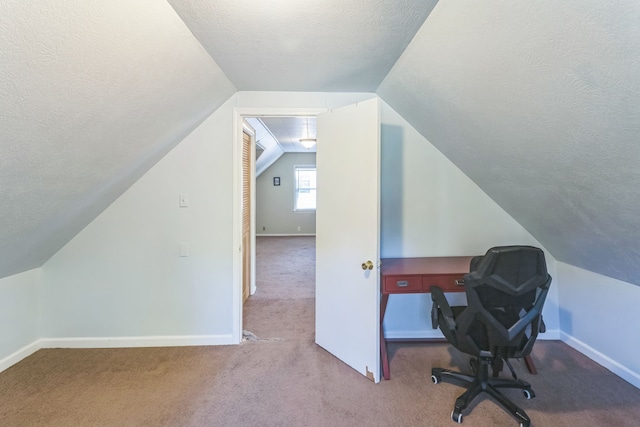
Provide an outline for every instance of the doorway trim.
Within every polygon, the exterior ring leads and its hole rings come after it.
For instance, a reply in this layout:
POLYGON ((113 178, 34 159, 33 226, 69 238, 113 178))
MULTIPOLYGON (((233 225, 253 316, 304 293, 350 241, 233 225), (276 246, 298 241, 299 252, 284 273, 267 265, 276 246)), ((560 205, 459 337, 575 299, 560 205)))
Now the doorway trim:
MULTIPOLYGON (((235 107, 233 111, 233 207, 232 211, 233 255, 233 292, 232 299, 233 303, 232 314, 233 319, 232 334, 232 342, 236 344, 240 343, 242 339, 242 320, 243 312, 242 289, 242 257, 243 253, 242 240, 242 140, 243 122, 246 117, 316 116, 329 110, 328 108, 275 108, 253 107, 235 107)), ((250 240, 255 243, 255 185, 251 197, 252 210, 251 215, 252 230, 250 240)), ((252 295, 255 291, 255 251, 251 252, 251 285, 252 295)), ((251 182, 255 184, 255 169, 252 170, 251 182)), ((255 152, 255 138, 252 144, 252 152, 255 152)))

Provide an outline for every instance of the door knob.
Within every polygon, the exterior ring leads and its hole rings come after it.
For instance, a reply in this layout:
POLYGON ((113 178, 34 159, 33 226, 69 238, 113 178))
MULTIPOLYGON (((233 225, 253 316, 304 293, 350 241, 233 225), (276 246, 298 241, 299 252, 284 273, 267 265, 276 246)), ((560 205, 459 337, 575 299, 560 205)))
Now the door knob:
POLYGON ((363 263, 362 264, 362 269, 365 270, 372 270, 374 266, 373 262, 369 260, 363 263))

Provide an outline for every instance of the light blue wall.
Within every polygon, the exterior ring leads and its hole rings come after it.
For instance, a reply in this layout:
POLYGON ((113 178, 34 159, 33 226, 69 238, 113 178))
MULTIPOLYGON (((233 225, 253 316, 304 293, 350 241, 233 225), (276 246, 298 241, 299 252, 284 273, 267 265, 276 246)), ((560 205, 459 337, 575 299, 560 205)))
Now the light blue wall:
POLYGON ((26 272, 0 279, 0 372, 30 354, 37 349, 34 344, 39 337, 40 305, 39 306, 40 269, 35 269, 26 272))
POLYGON ((316 212, 297 212, 293 211, 294 199, 294 166, 316 165, 316 154, 312 153, 285 153, 274 163, 265 170, 256 180, 256 235, 265 235, 283 234, 287 235, 306 234, 316 234, 316 212), (280 177, 280 186, 273 186, 273 177, 280 177))
POLYGON ((561 339, 636 386, 640 388, 640 335, 637 330, 640 323, 640 287, 563 263, 557 263, 558 279, 561 284, 559 288, 561 339))

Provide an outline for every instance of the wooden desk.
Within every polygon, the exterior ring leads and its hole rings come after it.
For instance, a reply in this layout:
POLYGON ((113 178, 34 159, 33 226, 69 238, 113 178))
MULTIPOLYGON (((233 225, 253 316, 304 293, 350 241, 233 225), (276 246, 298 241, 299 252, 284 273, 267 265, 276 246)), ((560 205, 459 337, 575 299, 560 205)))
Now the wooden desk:
MULTIPOLYGON (((390 380, 390 371, 386 340, 384 336, 383 323, 385 312, 390 294, 429 293, 431 286, 439 286, 445 292, 464 292, 463 276, 469 272, 469 267, 472 256, 462 256, 458 257, 395 258, 381 259, 381 290, 380 327, 380 341, 383 376, 386 380, 390 380)), ((532 360, 527 356, 525 361, 530 372, 536 373, 532 360)), ((437 339, 426 339, 423 341, 443 341, 437 339)))
POLYGON ((381 259, 381 287, 380 330, 380 341, 383 379, 390 380, 390 371, 386 340, 384 336, 383 323, 385 312, 390 294, 429 293, 431 286, 437 285, 447 292, 464 292, 464 287, 458 284, 469 271, 471 256, 464 256, 460 257, 397 258, 381 259))

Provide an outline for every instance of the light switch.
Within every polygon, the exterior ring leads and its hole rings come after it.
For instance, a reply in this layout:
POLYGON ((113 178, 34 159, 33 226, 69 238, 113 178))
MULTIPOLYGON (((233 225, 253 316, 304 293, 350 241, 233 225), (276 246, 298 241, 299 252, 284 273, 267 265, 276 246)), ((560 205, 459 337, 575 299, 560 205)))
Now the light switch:
POLYGON ((179 256, 182 257, 188 257, 189 255, 189 244, 185 242, 181 242, 180 244, 179 242, 179 256))
POLYGON ((179 195, 179 206, 182 207, 188 207, 189 205, 189 197, 187 193, 183 193, 179 195))

